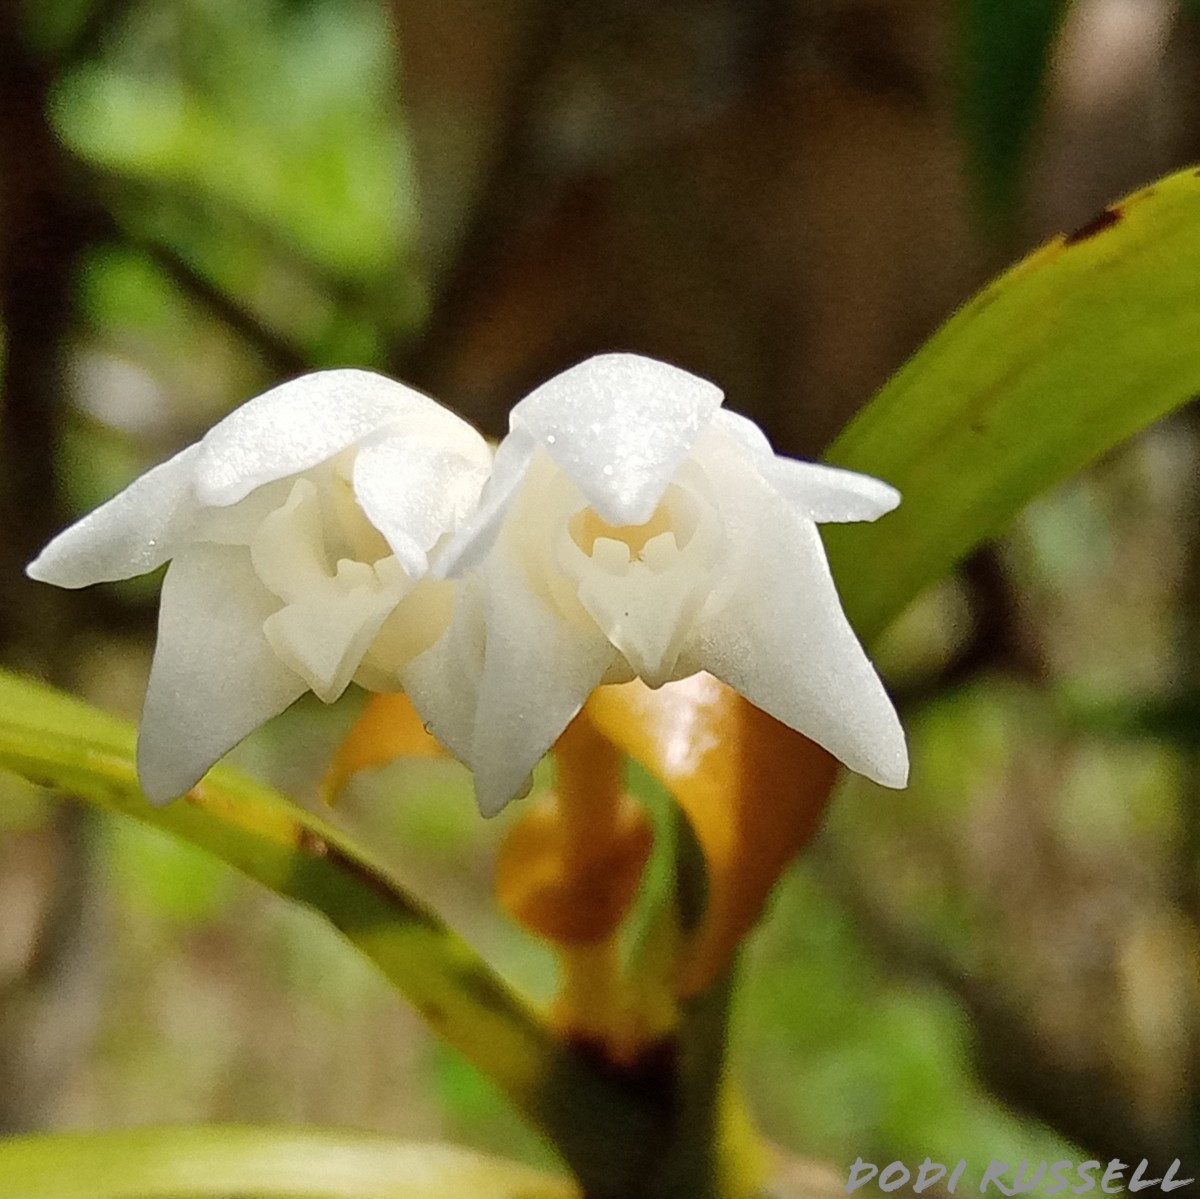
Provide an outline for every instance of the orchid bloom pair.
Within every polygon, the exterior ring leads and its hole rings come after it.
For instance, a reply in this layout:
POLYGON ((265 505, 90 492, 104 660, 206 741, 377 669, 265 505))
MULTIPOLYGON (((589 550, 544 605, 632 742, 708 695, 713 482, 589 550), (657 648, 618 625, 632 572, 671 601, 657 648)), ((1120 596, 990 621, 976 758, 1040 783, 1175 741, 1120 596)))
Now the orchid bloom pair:
POLYGON ((899 503, 895 489, 864 475, 776 456, 757 425, 726 410, 716 386, 674 366, 632 354, 607 354, 583 362, 542 385, 512 409, 509 434, 494 452, 474 429, 434 401, 402 384, 359 370, 325 370, 276 387, 234 411, 205 436, 56 537, 27 569, 33 578, 71 588, 145 573, 169 560, 138 748, 139 777, 149 799, 164 802, 188 790, 233 744, 309 690, 330 703, 353 681, 371 690, 405 690, 432 732, 473 771, 480 809, 491 815, 524 790, 532 769, 598 685, 640 678, 653 687, 707 670, 776 718, 818 742, 853 769, 890 787, 904 786, 908 767, 904 736, 892 705, 841 609, 816 526, 818 522, 873 520, 899 503))

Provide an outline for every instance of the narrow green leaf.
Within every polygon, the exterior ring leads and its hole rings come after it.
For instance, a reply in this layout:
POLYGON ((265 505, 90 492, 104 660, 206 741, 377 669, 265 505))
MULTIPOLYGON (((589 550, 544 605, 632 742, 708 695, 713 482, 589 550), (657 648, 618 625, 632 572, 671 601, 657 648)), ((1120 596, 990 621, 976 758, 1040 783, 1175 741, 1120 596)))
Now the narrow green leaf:
POLYGON ((998 532, 1027 502, 1200 392, 1200 172, 1189 168, 1113 204, 1076 232, 1052 240, 980 291, 927 342, 849 426, 828 452, 829 462, 882 477, 900 489, 904 499, 898 511, 869 526, 823 526, 846 611, 865 640, 874 639, 923 587, 945 574, 955 562, 998 532))
POLYGON ((445 1145, 404 1144, 355 1133, 231 1126, 160 1127, 93 1134, 33 1136, 0 1141, 0 1195, 7 1199, 284 1199, 456 1199, 477 1195, 489 1199, 573 1199, 578 1193, 572 1184, 521 1165, 445 1145))
POLYGON ((644 1138, 649 1115, 638 1099, 615 1086, 554 1038, 539 1018, 468 945, 338 830, 294 805, 277 792, 226 767, 217 767, 184 798, 162 807, 150 806, 138 789, 134 759, 135 731, 123 722, 41 684, 0 672, 0 764, 32 781, 58 788, 194 843, 289 899, 313 907, 380 969, 443 1039, 492 1077, 525 1116, 551 1138, 582 1179, 612 1171, 626 1156, 625 1147, 644 1138))
POLYGON ((1010 225, 1019 212, 1027 150, 1042 105, 1051 50, 1070 6, 1070 0, 958 0, 961 92, 960 115, 967 143, 978 206, 986 219, 1010 225))

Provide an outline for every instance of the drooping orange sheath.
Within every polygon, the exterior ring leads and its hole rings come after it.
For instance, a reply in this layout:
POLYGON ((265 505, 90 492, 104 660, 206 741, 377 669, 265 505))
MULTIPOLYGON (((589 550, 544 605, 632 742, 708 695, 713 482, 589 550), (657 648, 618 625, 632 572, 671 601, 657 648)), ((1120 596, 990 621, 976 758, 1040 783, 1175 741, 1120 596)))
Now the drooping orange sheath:
MULTIPOLYGON (((649 833, 639 807, 615 801, 618 784, 613 755, 600 740, 636 760, 660 780, 685 812, 704 856, 710 889, 703 923, 684 953, 680 979, 681 994, 694 994, 709 985, 724 969, 742 938, 753 927, 776 880, 818 829, 837 774, 837 761, 825 750, 766 714, 709 675, 701 674, 652 690, 639 682, 598 688, 557 748, 561 766, 574 780, 564 791, 573 796, 572 835, 564 840, 563 814, 553 800, 540 801, 513 830, 499 857, 497 884, 500 903, 553 942, 579 945, 607 934, 629 908, 649 850, 649 833), (594 817, 614 824, 580 837, 578 825, 594 817), (589 810, 588 792, 596 786, 615 793, 589 810), (590 844, 594 851, 577 860, 567 860, 590 844)), ((447 751, 428 733, 405 695, 375 694, 337 752, 321 788, 331 800, 355 772, 403 756, 444 756, 447 751)))
POLYGON ((686 813, 704 856, 709 880, 708 904, 702 924, 683 959, 680 985, 683 996, 696 993, 714 981, 728 963, 736 947, 757 920, 775 881, 817 830, 837 774, 838 763, 827 751, 758 709, 710 675, 700 674, 653 691, 639 682, 596 689, 584 710, 597 728, 663 783, 686 813))

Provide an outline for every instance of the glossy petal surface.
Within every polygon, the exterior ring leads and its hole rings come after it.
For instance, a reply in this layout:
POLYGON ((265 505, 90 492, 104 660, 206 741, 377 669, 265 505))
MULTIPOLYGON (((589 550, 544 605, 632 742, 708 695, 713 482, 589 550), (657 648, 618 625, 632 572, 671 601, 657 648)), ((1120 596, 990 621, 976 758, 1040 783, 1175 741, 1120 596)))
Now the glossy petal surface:
POLYGON ((878 677, 843 613, 815 524, 799 516, 779 493, 731 454, 707 463, 723 500, 722 516, 731 551, 727 566, 730 593, 701 616, 694 633, 694 662, 728 684, 758 707, 822 745, 851 768, 887 786, 903 787, 907 776, 907 756, 902 728, 878 677))
POLYGON ((520 567, 502 548, 488 564, 486 583, 487 638, 468 763, 475 772, 477 798, 483 815, 492 815, 524 789, 532 769, 565 728, 614 661, 615 649, 597 630, 555 619, 543 599, 532 591, 520 567))
POLYGON ((539 442, 603 518, 613 524, 638 524, 648 520, 677 468, 682 464, 698 434, 721 405, 722 394, 714 384, 668 364, 633 354, 598 355, 565 371, 539 387, 513 409, 511 424, 539 442))
POLYGON ((741 445, 765 479, 791 502, 798 513, 818 523, 872 521, 894 509, 900 502, 900 493, 888 484, 873 477, 817 463, 777 456, 759 427, 742 415, 722 410, 713 420, 713 426, 727 434, 741 445))
POLYGON ((256 727, 283 710, 308 689, 305 681, 278 661, 263 633, 263 623, 280 605, 259 583, 246 548, 201 543, 177 555, 167 573, 162 592, 158 637, 138 741, 138 770, 143 789, 150 800, 162 803, 185 792, 200 779, 209 767, 256 727))
POLYGON ((77 588, 126 578, 153 570, 169 559, 194 526, 199 510, 191 495, 192 474, 200 447, 191 446, 139 477, 124 490, 55 537, 26 569, 31 578, 66 588, 77 588))
POLYGON ((494 544, 501 525, 539 449, 539 443, 525 430, 517 427, 501 442, 495 453, 490 474, 477 509, 437 555, 432 571, 439 576, 461 575, 478 567, 494 544))
POLYGON ((236 409, 210 430, 199 444, 200 451, 196 466, 196 495, 202 504, 221 506, 238 502, 259 486, 311 468, 379 429, 425 418, 433 402, 423 394, 383 376, 360 370, 345 369, 317 372, 280 384, 236 409))
POLYGON ((429 569, 429 553, 445 532, 461 523, 473 510, 487 477, 491 456, 484 440, 464 424, 461 429, 471 437, 437 441, 430 438, 396 434, 363 447, 356 456, 353 468, 353 491, 364 513, 382 534, 411 577, 420 577, 429 569))

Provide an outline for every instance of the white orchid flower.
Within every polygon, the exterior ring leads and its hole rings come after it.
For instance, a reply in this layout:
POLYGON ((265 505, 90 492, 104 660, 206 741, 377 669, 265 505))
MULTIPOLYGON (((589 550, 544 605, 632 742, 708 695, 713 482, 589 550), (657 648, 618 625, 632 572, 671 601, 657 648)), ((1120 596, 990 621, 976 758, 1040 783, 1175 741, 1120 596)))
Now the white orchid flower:
POLYGON ((723 409, 719 388, 685 371, 639 355, 611 354, 590 359, 553 378, 515 406, 479 509, 439 556, 436 573, 467 576, 450 632, 416 665, 410 693, 432 728, 474 771, 481 810, 493 813, 525 788, 529 773, 597 685, 639 677, 653 687, 707 670, 773 716, 824 746, 851 768, 887 786, 902 787, 908 775, 904 734, 882 684, 843 614, 817 528, 817 522, 873 520, 900 502, 895 489, 869 476, 776 456, 756 424, 723 409))
POLYGON ((435 641, 450 619, 453 583, 429 577, 429 553, 474 509, 491 464, 491 449, 474 429, 429 398, 400 383, 360 370, 330 370, 285 383, 253 399, 219 422, 203 439, 152 470, 53 540, 27 570, 33 578, 71 588, 142 574, 172 560, 163 585, 158 634, 138 743, 138 770, 144 792, 161 802, 187 791, 233 744, 309 690, 331 703, 353 679, 372 689, 399 690, 407 664, 435 641))

